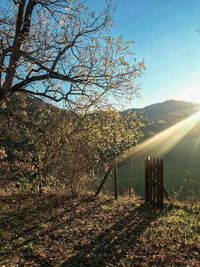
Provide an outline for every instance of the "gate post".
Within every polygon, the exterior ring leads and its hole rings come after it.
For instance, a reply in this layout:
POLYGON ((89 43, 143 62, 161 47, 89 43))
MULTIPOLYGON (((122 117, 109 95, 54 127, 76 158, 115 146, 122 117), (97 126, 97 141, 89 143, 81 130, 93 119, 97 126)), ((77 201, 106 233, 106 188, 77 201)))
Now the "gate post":
POLYGON ((117 169, 117 159, 113 170, 114 178, 114 185, 115 195, 115 199, 118 199, 118 184, 117 169))
POLYGON ((147 203, 149 200, 148 196, 149 186, 149 157, 148 155, 145 161, 145 202, 147 203))
POLYGON ((159 169, 159 173, 158 178, 159 176, 158 185, 158 207, 159 209, 163 209, 163 187, 164 189, 163 182, 163 162, 162 158, 159 162, 159 166, 158 171, 159 169))
POLYGON ((148 156, 145 161, 145 202, 150 204, 160 209, 163 209, 163 164, 163 160, 153 158, 148 156))

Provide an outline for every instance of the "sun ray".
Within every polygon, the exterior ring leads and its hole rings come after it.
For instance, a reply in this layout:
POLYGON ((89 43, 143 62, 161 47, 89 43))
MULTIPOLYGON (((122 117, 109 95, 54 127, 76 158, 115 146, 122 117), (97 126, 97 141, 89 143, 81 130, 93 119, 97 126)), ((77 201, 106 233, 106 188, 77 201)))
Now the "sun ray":
POLYGON ((147 155, 152 154, 157 157, 160 157, 167 153, 170 150, 179 142, 196 126, 199 121, 200 123, 200 111, 198 111, 198 112, 168 128, 160 133, 150 138, 133 148, 126 152, 118 158, 119 161, 123 161, 133 156, 135 157, 143 155, 147 155))

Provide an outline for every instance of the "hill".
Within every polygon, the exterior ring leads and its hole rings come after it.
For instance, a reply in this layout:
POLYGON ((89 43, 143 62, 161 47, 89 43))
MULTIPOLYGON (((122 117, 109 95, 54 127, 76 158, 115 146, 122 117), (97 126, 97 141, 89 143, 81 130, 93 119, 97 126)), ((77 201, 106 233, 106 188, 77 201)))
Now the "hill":
MULTIPOLYGON (((181 198, 193 194, 200 195, 200 167, 199 163, 200 155, 200 123, 198 122, 196 126, 168 151, 162 156, 164 160, 164 182, 166 187, 169 192, 176 195, 181 198)), ((123 112, 126 114, 130 114, 134 113, 142 115, 145 123, 144 132, 144 140, 162 131, 197 112, 200 110, 200 105, 188 102, 169 100, 164 102, 151 105, 141 109, 130 109, 123 112)), ((119 187, 122 193, 126 193, 128 185, 128 177, 132 177, 134 187, 137 193, 143 196, 144 182, 144 156, 142 157, 133 159, 131 165, 130 162, 126 162, 124 166, 119 167, 118 173, 119 179, 119 187)), ((163 148, 167 147, 171 140, 168 139, 162 144, 163 148)), ((179 131, 184 131, 184 129, 180 129, 179 131)))
POLYGON ((134 113, 142 115, 145 123, 144 131, 145 135, 145 137, 150 137, 148 136, 159 132, 188 117, 200 110, 200 104, 196 104, 191 102, 180 101, 174 100, 167 100, 167 101, 160 103, 153 104, 140 109, 129 109, 123 112, 125 114, 132 114, 134 113))
MULTIPOLYGON (((142 117, 145 124, 144 131, 147 137, 152 134, 157 133, 173 125, 179 121, 191 115, 200 110, 200 104, 196 104, 191 102, 180 101, 174 100, 167 100, 167 101, 150 105, 143 108, 137 109, 129 109, 122 112, 122 114, 127 115, 137 114, 142 117)), ((21 99, 17 97, 11 97, 11 106, 13 111, 18 111, 20 110, 28 112, 30 117, 32 116, 39 107, 43 107, 45 109, 51 108, 55 112, 61 110, 49 103, 44 102, 40 99, 30 98, 26 98, 25 105, 21 99)), ((11 111, 10 107, 4 109, 0 109, 0 115, 8 115, 11 111)), ((69 112, 63 109, 63 116, 69 114, 69 112)), ((94 114, 89 114, 92 116, 94 114)))
MULTIPOLYGON (((200 139, 199 135, 200 131, 200 127, 199 126, 177 144, 164 156, 165 168, 165 183, 167 188, 170 192, 182 190, 183 195, 193 192, 198 193, 200 190, 199 180, 200 174, 199 162, 200 156, 200 139), (185 181, 190 181, 194 181, 189 185, 185 181), (183 190, 180 188, 184 187, 183 190)), ((139 116, 142 116, 145 123, 144 132, 144 140, 155 134, 171 126, 196 112, 200 109, 200 105, 188 102, 169 100, 162 103, 159 103, 148 106, 141 109, 130 109, 122 112, 126 115, 135 113, 139 116)), ((134 180, 134 185, 138 194, 143 194, 144 164, 144 158, 142 158, 134 162, 134 167, 132 167, 128 164, 119 169, 119 188, 122 193, 126 192, 127 190, 128 177, 132 176, 134 180)), ((51 107, 55 112, 59 109, 40 100, 32 99, 28 99, 28 103, 24 109, 33 117, 32 115, 38 106, 51 107)), ((9 149, 11 158, 13 157, 12 154, 16 147, 21 147, 22 143, 11 142, 10 139, 8 143, 2 132, 0 141, 2 145, 6 145, 9 149)), ((18 110, 18 99, 14 99, 13 107, 18 110)), ((9 114, 9 109, 0 110, 1 115, 9 114)), ((67 117, 67 111, 63 110, 63 115, 67 117)), ((167 144, 163 144, 164 147, 167 144)))

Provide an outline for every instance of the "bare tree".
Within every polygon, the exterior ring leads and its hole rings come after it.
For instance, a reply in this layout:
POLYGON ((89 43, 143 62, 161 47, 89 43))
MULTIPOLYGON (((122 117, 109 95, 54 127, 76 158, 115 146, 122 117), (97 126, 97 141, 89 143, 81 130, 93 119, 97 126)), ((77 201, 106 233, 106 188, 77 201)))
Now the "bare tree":
POLYGON ((0 6, 0 103, 2 103, 13 94, 17 92, 21 92, 31 96, 42 97, 58 102, 63 100, 69 109, 73 110, 78 108, 87 109, 96 104, 103 96, 107 99, 124 95, 134 95, 137 89, 133 81, 140 75, 144 65, 135 61, 131 65, 127 59, 127 55, 130 56, 129 51, 129 42, 124 42, 122 36, 115 39, 110 36, 110 30, 112 22, 112 6, 110 2, 107 2, 106 7, 98 14, 89 10, 84 2, 76 0, 9 0, 5 2, 2 0, 0 6))

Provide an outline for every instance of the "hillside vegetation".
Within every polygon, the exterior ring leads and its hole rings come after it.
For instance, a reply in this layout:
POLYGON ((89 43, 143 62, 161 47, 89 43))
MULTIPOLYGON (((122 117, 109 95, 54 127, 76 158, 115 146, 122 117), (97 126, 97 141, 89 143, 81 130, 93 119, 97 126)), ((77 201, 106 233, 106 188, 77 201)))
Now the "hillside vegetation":
MULTIPOLYGON (((141 199, 135 197, 130 199, 121 197, 116 201, 106 196, 94 197, 90 195, 73 194, 73 189, 83 191, 87 186, 86 174, 91 171, 90 166, 97 169, 98 165, 94 165, 93 159, 89 157, 95 155, 104 162, 111 156, 110 151, 115 154, 124 150, 123 136, 127 137, 127 145, 134 144, 136 138, 140 137, 140 124, 134 124, 138 126, 137 131, 128 136, 121 115, 110 113, 109 117, 102 114, 101 124, 96 124, 96 130, 91 132, 91 126, 95 120, 95 116, 90 116, 83 128, 76 133, 75 137, 71 139, 69 132, 73 124, 60 124, 61 128, 51 127, 61 121, 69 114, 59 113, 59 109, 53 108, 50 113, 46 113, 47 106, 43 107, 43 112, 38 114, 33 101, 31 107, 25 114, 25 129, 32 131, 30 136, 23 128, 19 128, 19 135, 14 136, 18 145, 22 134, 28 137, 22 154, 17 154, 18 158, 34 163, 37 168, 35 173, 30 174, 22 173, 28 180, 20 180, 22 174, 18 172, 14 173, 10 170, 8 177, 12 174, 14 182, 18 181, 21 188, 15 188, 14 193, 9 189, 7 194, 1 194, 0 199, 0 266, 38 266, 83 267, 87 266, 92 267, 120 266, 137 267, 148 266, 161 267, 165 266, 200 267, 200 206, 199 199, 190 199, 180 202, 174 200, 166 202, 163 211, 155 210, 145 205, 141 199), (44 192, 35 193, 35 182, 41 182, 41 176, 44 187, 44 192), (65 185, 59 193, 44 193, 46 189, 52 191, 59 183, 65 185), (28 159, 23 157, 31 147, 33 152, 28 159), (56 183, 48 174, 49 170, 55 173, 56 183), (70 174, 68 166, 76 166, 75 172, 70 174), (69 142, 62 146, 63 137, 67 135, 69 142), (30 119, 30 114, 34 114, 37 119, 35 124, 30 119), (24 195, 20 194, 23 183, 28 186, 24 188, 24 195), (45 130, 50 134, 51 144, 46 137, 45 130), (109 119, 102 130, 102 121, 109 119), (40 159, 50 159, 42 165, 40 159), (62 150, 61 158, 54 159, 62 150), (49 123, 49 118, 53 118, 54 124, 49 123), (59 137, 54 133, 60 128, 59 137), (62 165, 61 170, 57 164, 61 161, 62 165), (119 132, 116 132, 116 125, 119 125, 119 132), (102 137, 106 143, 102 147, 102 137), (119 137, 119 143, 116 142, 116 137, 119 137), (110 150, 114 144, 115 150, 110 150), (95 149, 99 144, 98 151, 95 149), (85 151, 80 150, 81 146, 85 151), (71 193, 69 189, 71 185, 71 193)), ((9 141, 6 135, 2 135, 4 145, 11 144, 10 151, 16 144, 9 141)), ((171 159, 176 169, 179 165, 174 160, 181 155, 171 159)), ((142 190, 144 189, 143 179, 139 179, 142 190)), ((8 116, 10 110, 6 110, 3 116, 8 116)), ((8 158, 12 160, 12 154, 8 153, 8 158)), ((123 166, 128 174, 128 166, 123 166)), ((144 176, 142 170, 139 175, 144 176)), ((16 120, 14 125, 19 126, 16 120)), ((184 155, 181 151, 182 161, 184 155)), ((19 115, 24 115, 23 110, 19 115)), ((94 182, 100 183, 92 178, 94 182)), ((136 186, 138 181, 134 180, 136 186)), ((178 176, 173 175, 177 180, 178 176)), ((9 127, 4 129, 9 131, 9 127)), ((19 148, 24 148, 20 144, 19 148)))
POLYGON ((0 174, 3 178, 0 182, 1 187, 13 189, 15 186, 22 191, 41 191, 45 188, 51 189, 57 187, 71 191, 72 194, 77 194, 80 189, 87 187, 90 181, 94 182, 97 173, 105 169, 111 160, 128 148, 133 147, 139 140, 142 135, 141 128, 142 123, 134 114, 130 116, 122 116, 116 109, 112 108, 101 110, 87 114, 80 113, 76 114, 56 107, 43 101, 20 96, 11 99, 10 103, 0 109, 0 129, 1 133, 0 140, 0 174))
MULTIPOLYGON (((72 184, 74 180, 80 182, 81 186, 86 176, 94 182, 94 174, 104 171, 108 162, 116 155, 122 153, 125 149, 133 146, 137 143, 148 138, 198 111, 200 106, 194 103, 171 100, 156 104, 140 109, 131 109, 120 113, 113 111, 107 113, 103 112, 99 113, 91 113, 80 123, 75 115, 55 107, 40 100, 30 98, 26 98, 25 104, 23 99, 16 97, 11 99, 11 105, 6 108, 0 110, 1 124, 1 144, 6 150, 8 162, 17 161, 34 165, 34 171, 21 173, 15 169, 5 175, 5 171, 1 176, 5 178, 1 182, 2 186, 15 182, 19 183, 21 188, 37 186, 39 182, 39 171, 43 178, 43 185, 72 184), (64 181, 67 176, 69 181, 64 181), (68 172, 71 167, 72 172, 68 172), (43 165, 38 161, 42 161, 43 165)), ((198 123, 197 127, 183 138, 180 142, 164 155, 165 172, 164 180, 167 190, 172 193, 181 190, 181 198, 192 193, 197 194, 200 189, 199 178, 200 139, 199 136, 200 128, 198 123)), ((141 158, 135 158, 133 164, 129 162, 125 162, 125 166, 119 167, 118 173, 119 179, 119 190, 121 194, 126 193, 128 186, 128 179, 132 172, 133 184, 137 193, 143 195, 144 173, 144 157, 141 158)), ((163 146, 167 145, 168 140, 163 146)), ((98 177, 97 182, 99 184, 98 177)))
MULTIPOLYGON (((164 161, 164 183, 168 191, 172 194, 176 194, 178 197, 183 198, 193 194, 198 195, 200 194, 200 169, 199 165, 200 151, 200 123, 197 122, 196 126, 189 132, 176 144, 168 151, 163 154, 162 157, 164 161)), ((142 109, 131 109, 125 112, 126 114, 139 113, 143 114, 145 125, 143 129, 144 135, 144 141, 150 137, 161 132, 169 127, 199 111, 200 109, 200 105, 188 102, 180 101, 171 100, 151 105, 142 109)), ((139 157, 135 156, 134 160, 123 163, 126 164, 118 169, 118 174, 120 182, 119 188, 122 194, 127 191, 128 177, 132 176, 134 186, 137 193, 142 195, 144 191, 144 161, 146 156, 144 152, 144 155, 139 157)), ((162 144, 163 149, 169 145, 171 141, 170 138, 165 140, 162 144)), ((178 135, 183 133, 185 129, 179 129, 176 134, 178 135)), ((152 150, 153 152, 153 145, 152 150)))

